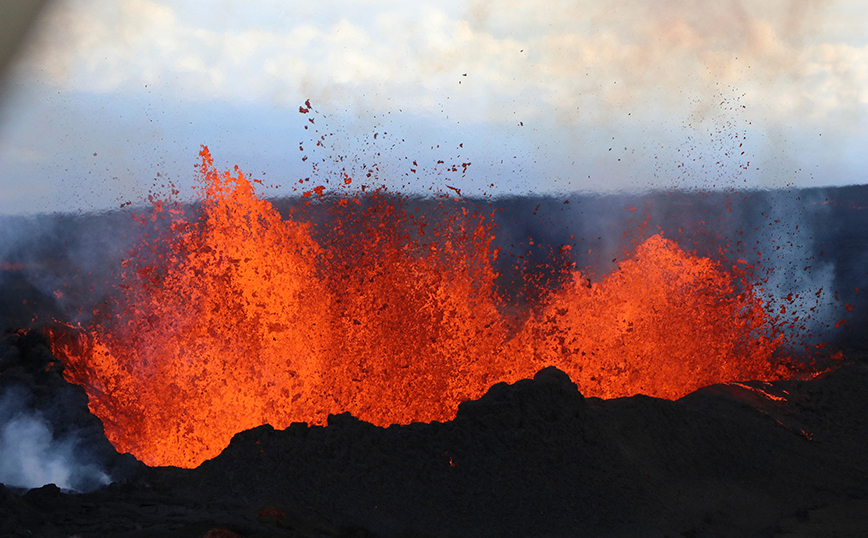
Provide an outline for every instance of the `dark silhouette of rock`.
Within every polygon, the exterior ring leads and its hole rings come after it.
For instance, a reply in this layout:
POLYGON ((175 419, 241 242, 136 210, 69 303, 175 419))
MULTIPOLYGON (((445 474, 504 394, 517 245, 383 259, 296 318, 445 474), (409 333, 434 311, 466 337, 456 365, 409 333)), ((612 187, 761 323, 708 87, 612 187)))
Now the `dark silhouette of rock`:
POLYGON ((89 493, 72 494, 50 485, 25 492, 0 486, 0 533, 4 536, 333 536, 762 536, 835 535, 868 529, 868 366, 854 363, 811 381, 749 382, 710 386, 674 402, 641 396, 606 401, 584 397, 567 375, 554 368, 544 368, 530 380, 497 384, 478 400, 462 403, 454 421, 380 428, 345 413, 329 416, 327 428, 297 423, 282 431, 266 425, 236 434, 223 453, 195 469, 147 468, 113 452, 87 408, 85 392, 66 383, 39 333, 10 333, 3 342, 0 385, 25 387, 43 410, 61 400, 65 409, 57 415, 74 426, 104 465, 119 472, 120 480, 89 493))

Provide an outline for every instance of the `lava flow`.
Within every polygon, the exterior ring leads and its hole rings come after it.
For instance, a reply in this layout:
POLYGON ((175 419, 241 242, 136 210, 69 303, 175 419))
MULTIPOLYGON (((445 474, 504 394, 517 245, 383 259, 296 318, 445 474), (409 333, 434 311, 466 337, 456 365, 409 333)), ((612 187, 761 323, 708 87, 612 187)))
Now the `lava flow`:
POLYGON ((216 171, 207 148, 203 148, 199 205, 194 210, 159 200, 136 220, 148 233, 123 262, 123 279, 113 303, 99 308, 92 324, 81 330, 51 331, 54 353, 65 362, 67 379, 86 388, 92 411, 103 420, 108 438, 120 452, 130 452, 149 465, 195 466, 221 452, 235 433, 266 423, 282 429, 297 421, 324 425, 328 414, 346 412, 378 425, 452 419, 460 402, 480 396, 494 383, 528 377, 549 364, 568 372, 584 395, 609 398, 637 394, 675 399, 707 384, 750 378, 777 379, 790 373, 775 356, 785 339, 779 321, 769 315, 749 282, 715 261, 682 251, 675 242, 654 234, 636 247, 634 254, 602 281, 592 284, 577 270, 564 270, 562 285, 520 311, 497 295, 493 216, 461 207, 446 208, 436 222, 428 222, 403 199, 380 192, 335 198, 331 220, 317 223, 282 218, 269 202, 259 199, 244 174, 216 171))

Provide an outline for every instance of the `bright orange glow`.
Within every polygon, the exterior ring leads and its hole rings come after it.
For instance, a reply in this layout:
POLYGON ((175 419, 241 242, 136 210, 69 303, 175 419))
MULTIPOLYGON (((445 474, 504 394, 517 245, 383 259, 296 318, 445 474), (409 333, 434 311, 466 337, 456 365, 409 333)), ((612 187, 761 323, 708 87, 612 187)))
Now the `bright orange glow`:
POLYGON ((629 396, 639 393, 663 398, 676 399, 703 386, 735 379, 771 379, 787 373, 785 369, 777 370, 772 361, 774 353, 783 342, 783 334, 772 329, 772 322, 749 287, 741 283, 742 292, 732 275, 720 269, 712 260, 691 255, 660 235, 654 235, 638 246, 632 259, 624 262, 602 282, 588 286, 580 274, 574 273, 569 285, 551 295, 544 306, 527 322, 515 341, 518 356, 533 357, 540 364, 553 364, 569 374, 585 395, 607 398, 629 396))
MULTIPOLYGON (((329 413, 347 412, 378 425, 452 419, 460 402, 481 396, 493 383, 522 379, 551 364, 567 372, 586 396, 615 397, 639 393, 674 399, 707 384, 748 378, 777 379, 789 373, 772 358, 784 339, 750 286, 709 259, 689 254, 658 234, 649 238, 607 278, 590 286, 579 272, 565 274, 566 285, 517 313, 496 295, 492 216, 463 209, 445 209, 437 222, 426 222, 401 199, 382 192, 338 199, 327 231, 314 235, 312 225, 283 219, 268 202, 258 199, 243 173, 216 172, 206 147, 202 149, 200 208, 197 218, 188 218, 180 208, 160 201, 138 221, 151 232, 123 264, 126 273, 116 304, 99 311, 95 322, 84 330, 51 332, 54 351, 66 365, 65 376, 88 391, 91 410, 103 420, 109 440, 122 452, 130 452, 149 465, 194 466, 220 453, 235 433, 266 423, 284 429, 296 420, 323 425, 329 413)), ((312 201, 324 193, 320 187, 305 195, 312 201)))

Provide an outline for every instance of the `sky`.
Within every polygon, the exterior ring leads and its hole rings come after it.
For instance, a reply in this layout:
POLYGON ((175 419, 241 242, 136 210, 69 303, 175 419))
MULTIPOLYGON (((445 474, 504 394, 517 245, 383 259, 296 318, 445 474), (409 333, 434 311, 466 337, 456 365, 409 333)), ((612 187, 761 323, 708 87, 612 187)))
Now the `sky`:
POLYGON ((256 1, 58 0, 45 9, 0 87, 0 214, 102 211, 142 202, 151 190, 169 181, 189 194, 200 144, 207 145, 222 169, 237 165, 250 177, 261 180, 264 196, 293 195, 321 184, 334 193, 345 171, 359 184, 382 185, 411 194, 442 190, 448 185, 471 195, 643 192, 652 189, 753 189, 860 184, 868 182, 868 10, 860 0, 734 0, 715 2, 692 0, 483 0, 395 1, 386 0, 256 1), (309 99, 313 108, 305 115, 298 110, 309 99))

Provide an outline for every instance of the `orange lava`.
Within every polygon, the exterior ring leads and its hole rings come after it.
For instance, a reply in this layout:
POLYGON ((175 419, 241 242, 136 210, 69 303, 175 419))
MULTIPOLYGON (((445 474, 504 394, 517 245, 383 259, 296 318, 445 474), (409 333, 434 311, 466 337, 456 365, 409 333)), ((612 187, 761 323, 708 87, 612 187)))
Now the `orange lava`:
MULTIPOLYGON (((235 433, 266 423, 282 429, 297 421, 323 425, 329 413, 347 412, 378 425, 452 419, 460 402, 481 396, 493 383, 522 379, 551 364, 567 372, 586 396, 615 397, 641 394, 674 399, 708 384, 750 378, 777 379, 790 373, 773 359, 784 340, 777 321, 767 314, 750 285, 712 260, 688 253, 660 235, 650 236, 617 270, 594 285, 574 270, 562 276, 566 284, 519 312, 496 294, 492 215, 447 207, 437 222, 426 222, 402 199, 381 193, 337 199, 333 220, 315 225, 282 219, 271 204, 258 198, 244 174, 215 171, 208 149, 203 147, 199 211, 190 217, 180 207, 159 201, 138 221, 151 232, 123 263, 125 275, 115 304, 99 309, 95 322, 83 330, 51 331, 54 353, 65 362, 67 379, 86 388, 91 410, 104 421, 108 438, 120 452, 129 452, 148 464, 193 467, 221 452, 235 433), (317 236, 313 226, 329 228, 317 236)), ((321 187, 305 195, 313 201, 323 194, 321 187)))

